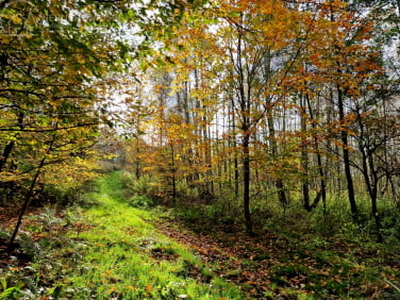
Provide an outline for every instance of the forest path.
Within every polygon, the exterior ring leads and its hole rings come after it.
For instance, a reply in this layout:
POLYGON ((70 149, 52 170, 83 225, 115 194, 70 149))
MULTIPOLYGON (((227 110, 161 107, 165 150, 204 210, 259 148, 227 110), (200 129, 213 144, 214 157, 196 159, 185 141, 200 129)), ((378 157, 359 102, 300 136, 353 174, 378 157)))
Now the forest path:
POLYGON ((186 247, 168 237, 156 228, 158 218, 156 213, 135 208, 129 205, 121 194, 118 186, 109 178, 105 178, 99 181, 99 190, 89 197, 96 199, 97 205, 81 212, 81 230, 76 237, 88 246, 82 252, 83 263, 78 270, 68 282, 73 287, 76 298, 76 291, 86 291, 80 294, 81 299, 93 298, 100 299, 178 299, 182 298, 199 299, 242 299, 243 295, 237 287, 220 279, 218 275, 210 271, 208 267, 186 247))
MULTIPOLYGON (((182 223, 169 217, 163 218, 162 212, 158 214, 156 210, 147 211, 130 206, 125 194, 120 192, 123 188, 108 178, 101 181, 99 191, 92 196, 102 204, 83 212, 89 218, 85 221, 91 225, 87 230, 81 233, 80 237, 91 241, 97 248, 93 252, 102 251, 102 275, 113 269, 112 273, 123 274, 126 269, 131 270, 136 268, 138 285, 142 287, 141 297, 152 295, 160 299, 164 289, 163 285, 168 285, 172 282, 190 281, 202 291, 189 295, 187 283, 177 291, 173 291, 169 286, 166 299, 173 299, 180 295, 187 295, 194 299, 295 299, 312 293, 302 289, 299 279, 293 279, 292 287, 285 286, 281 288, 271 283, 270 274, 272 266, 277 266, 281 263, 273 253, 279 248, 279 252, 284 252, 286 244, 281 237, 268 236, 268 244, 262 243, 260 239, 250 238, 242 232, 238 231, 228 233, 219 228, 209 234, 197 234, 184 227, 182 223), (124 266, 128 261, 114 258, 122 255, 118 250, 114 251, 115 246, 126 252, 140 252, 141 268, 137 265, 124 266), (171 277, 163 282, 159 277, 171 277), (146 290, 149 284, 152 288, 152 293, 146 290), (241 292, 233 289, 230 285, 238 287, 241 292), (107 267, 106 260, 110 255, 110 262, 107 267), (202 290, 206 287, 212 288, 208 291, 202 290), (150 255, 150 262, 146 261, 150 255), (159 274, 157 268, 161 269, 159 274)), ((127 254, 122 254, 125 259, 127 254)), ((136 294, 139 288, 135 288, 136 294)))
POLYGON ((233 284, 225 282, 186 247, 166 236, 152 224, 157 220, 157 213, 134 208, 124 201, 119 192, 119 186, 109 177, 99 179, 95 191, 86 195, 91 205, 83 208, 74 208, 72 213, 57 215, 50 210, 44 209, 28 215, 24 219, 22 233, 17 251, 21 254, 29 254, 30 260, 19 261, 17 256, 4 254, 0 258, 0 299, 72 299, 76 300, 99 299, 216 299, 244 299, 243 293, 233 284))

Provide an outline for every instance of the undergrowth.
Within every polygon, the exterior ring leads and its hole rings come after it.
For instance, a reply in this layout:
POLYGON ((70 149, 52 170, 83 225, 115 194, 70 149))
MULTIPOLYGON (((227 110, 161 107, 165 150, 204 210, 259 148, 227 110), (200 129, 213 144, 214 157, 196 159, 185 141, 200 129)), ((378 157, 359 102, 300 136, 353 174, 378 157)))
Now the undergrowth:
MULTIPOLYGON (((358 199, 359 209, 359 223, 354 223, 346 199, 341 197, 328 197, 325 209, 321 204, 311 212, 304 211, 301 201, 293 201, 284 209, 271 196, 268 202, 261 198, 253 198, 251 211, 257 236, 248 244, 240 236, 244 232, 240 201, 228 191, 224 194, 215 198, 211 205, 180 196, 175 206, 171 209, 173 216, 191 230, 201 234, 211 236, 218 242, 237 251, 242 247, 245 253, 241 259, 240 268, 245 268, 247 273, 259 272, 247 278, 261 278, 260 273, 267 271, 266 281, 271 283, 267 286, 259 284, 265 291, 257 291, 257 297, 261 295, 267 299, 274 299, 278 296, 296 299, 326 299, 330 298, 347 299, 400 299, 400 269, 399 260, 400 234, 400 214, 390 201, 380 198, 379 207, 382 224, 381 233, 384 238, 384 243, 377 243, 375 223, 371 215, 368 199, 358 199), (263 264, 267 265, 262 269, 263 264)), ((224 272, 233 275, 242 287, 248 285, 242 273, 225 266, 224 272)), ((250 284, 248 290, 257 290, 250 284)), ((232 268, 238 267, 234 264, 232 268)))

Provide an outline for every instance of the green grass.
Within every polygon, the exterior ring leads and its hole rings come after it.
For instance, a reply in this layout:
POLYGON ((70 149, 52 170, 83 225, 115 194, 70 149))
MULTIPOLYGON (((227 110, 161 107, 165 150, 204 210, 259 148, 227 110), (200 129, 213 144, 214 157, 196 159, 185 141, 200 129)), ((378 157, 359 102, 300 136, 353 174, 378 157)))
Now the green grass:
POLYGON ((81 242, 88 245, 81 250, 82 260, 77 271, 69 275, 63 284, 62 296, 77 299, 86 299, 90 298, 103 299, 143 299, 147 298, 160 299, 175 299, 180 298, 203 299, 240 299, 241 295, 239 290, 231 284, 224 282, 211 272, 187 249, 159 233, 148 221, 154 221, 154 216, 149 212, 136 209, 123 202, 120 194, 121 188, 118 175, 114 174, 99 181, 98 191, 90 196, 97 199, 99 205, 94 206, 82 213, 83 222, 91 225, 85 230, 73 233, 71 237, 79 238, 81 242))
POLYGON ((75 208, 60 215, 49 209, 38 215, 27 216, 24 222, 24 234, 19 238, 20 250, 31 255, 34 260, 30 262, 8 259, 8 267, 0 267, 0 299, 76 299, 185 299, 242 299, 243 295, 237 287, 222 280, 197 258, 188 248, 173 241, 160 233, 152 224, 157 224, 157 210, 149 211, 134 208, 126 196, 126 178, 123 173, 113 173, 108 176, 98 180, 92 192, 84 195, 89 205, 85 208, 75 208))

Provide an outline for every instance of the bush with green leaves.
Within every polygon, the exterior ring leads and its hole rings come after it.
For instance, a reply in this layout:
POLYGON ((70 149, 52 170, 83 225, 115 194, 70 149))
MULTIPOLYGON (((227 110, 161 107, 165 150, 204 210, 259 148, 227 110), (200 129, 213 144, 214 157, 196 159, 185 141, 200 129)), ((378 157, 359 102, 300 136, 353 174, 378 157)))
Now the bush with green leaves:
POLYGON ((134 195, 128 199, 128 203, 133 207, 145 209, 147 209, 155 206, 153 205, 155 204, 153 200, 144 195, 134 195))

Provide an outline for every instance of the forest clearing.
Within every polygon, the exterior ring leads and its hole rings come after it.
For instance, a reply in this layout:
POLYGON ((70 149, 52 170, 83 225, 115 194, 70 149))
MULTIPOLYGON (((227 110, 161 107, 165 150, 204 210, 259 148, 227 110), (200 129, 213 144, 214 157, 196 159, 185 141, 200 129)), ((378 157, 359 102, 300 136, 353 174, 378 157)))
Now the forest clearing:
POLYGON ((400 0, 1 0, 0 8, 0 299, 400 299, 400 0))

